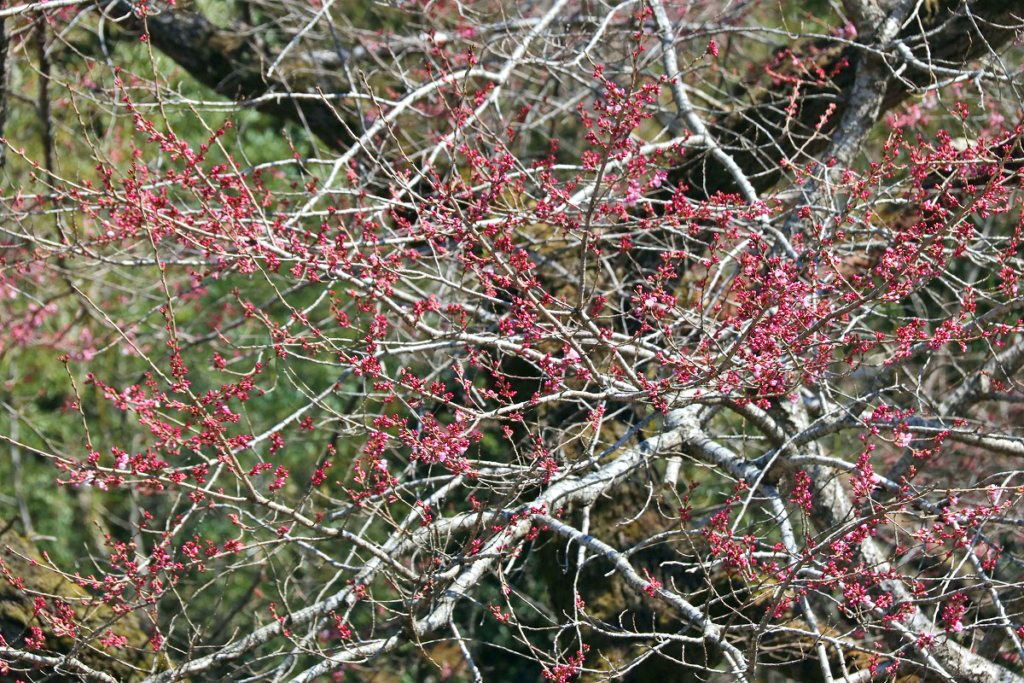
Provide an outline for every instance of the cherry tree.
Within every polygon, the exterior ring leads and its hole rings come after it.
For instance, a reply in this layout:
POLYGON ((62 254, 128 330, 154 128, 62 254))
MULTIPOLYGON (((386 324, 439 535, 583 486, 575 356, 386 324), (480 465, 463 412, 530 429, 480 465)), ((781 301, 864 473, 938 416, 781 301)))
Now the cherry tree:
POLYGON ((0 543, 0 678, 6 681, 478 681, 821 680, 1024 681, 1024 559, 1022 548, 1024 295, 1019 291, 1024 114, 1018 51, 1024 4, 1015 0, 810 0, 789 3, 644 0, 408 1, 367 5, 341 0, 134 1, 50 0, 1 8, 4 159, 0 228, 0 438, 5 454, 0 543))

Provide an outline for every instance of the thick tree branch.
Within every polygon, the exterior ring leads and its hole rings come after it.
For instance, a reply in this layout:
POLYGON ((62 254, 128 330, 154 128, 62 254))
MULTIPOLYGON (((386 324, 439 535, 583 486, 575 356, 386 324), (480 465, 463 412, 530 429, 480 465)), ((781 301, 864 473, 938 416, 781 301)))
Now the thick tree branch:
POLYGON ((297 52, 282 60, 271 77, 264 73, 274 58, 264 48, 257 31, 248 26, 218 27, 197 11, 166 8, 140 19, 136 18, 132 1, 120 0, 113 11, 132 17, 125 22, 134 30, 147 31, 154 47, 173 60, 199 82, 231 100, 259 100, 253 108, 266 114, 305 125, 325 144, 335 150, 346 150, 354 140, 352 127, 358 127, 358 121, 339 119, 339 95, 347 93, 352 86, 339 76, 343 71, 340 57, 333 53, 318 53, 319 63, 311 64, 308 58, 297 52))
MULTIPOLYGON (((801 85, 794 118, 789 116, 787 108, 776 104, 788 100, 793 87, 788 82, 762 90, 747 107, 720 117, 708 126, 759 194, 772 187, 782 178, 784 163, 800 165, 822 153, 842 120, 851 120, 845 115, 851 111, 871 116, 856 125, 870 129, 880 115, 937 80, 931 72, 912 68, 900 78, 890 79, 879 103, 877 94, 867 95, 879 82, 878 67, 864 71, 859 67, 870 54, 859 47, 843 47, 827 42, 813 46, 818 55, 813 66, 834 77, 814 82, 799 74, 801 85), (818 126, 834 104, 835 110, 818 126), (859 89, 857 74, 862 73, 859 89)), ((905 44, 921 63, 963 69, 969 62, 1005 45, 1016 35, 1024 9, 1021 0, 973 0, 968 6, 977 21, 972 21, 958 0, 943 0, 923 37, 916 22, 910 22, 893 37, 905 44)), ((709 196, 717 192, 735 193, 743 190, 736 182, 734 171, 716 160, 700 155, 687 159, 669 175, 673 185, 683 182, 696 195, 709 196)), ((895 52, 887 58, 892 64, 880 68, 895 69, 900 62, 895 52)), ((891 42, 885 39, 879 47, 888 50, 891 42)), ((861 133, 847 137, 851 142, 862 137, 861 133)))

